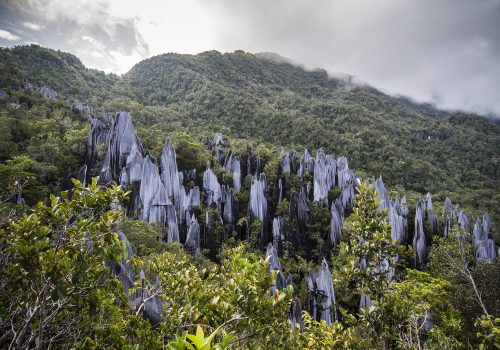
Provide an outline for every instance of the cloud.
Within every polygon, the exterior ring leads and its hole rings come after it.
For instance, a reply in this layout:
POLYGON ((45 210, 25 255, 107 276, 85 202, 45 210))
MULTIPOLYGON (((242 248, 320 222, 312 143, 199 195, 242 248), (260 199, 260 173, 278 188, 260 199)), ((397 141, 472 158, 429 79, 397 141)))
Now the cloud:
POLYGON ((0 38, 9 41, 17 41, 21 39, 20 37, 9 32, 10 31, 2 30, 0 28, 0 38))
POLYGON ((149 48, 137 27, 138 18, 117 16, 110 13, 108 2, 87 0, 81 1, 51 0, 6 0, 2 2, 0 10, 6 9, 11 12, 10 18, 0 16, 0 24, 8 23, 19 32, 23 29, 11 22, 21 23, 23 27, 35 32, 27 32, 22 36, 25 41, 36 41, 45 46, 68 51, 77 55, 85 65, 109 72, 122 73, 126 71, 137 61, 147 57, 149 53, 149 48), (124 67, 123 62, 128 62, 124 67), (130 63, 132 59, 136 61, 130 63))
POLYGON ((37 24, 29 22, 24 22, 23 25, 29 29, 37 31, 41 30, 43 27, 37 24))

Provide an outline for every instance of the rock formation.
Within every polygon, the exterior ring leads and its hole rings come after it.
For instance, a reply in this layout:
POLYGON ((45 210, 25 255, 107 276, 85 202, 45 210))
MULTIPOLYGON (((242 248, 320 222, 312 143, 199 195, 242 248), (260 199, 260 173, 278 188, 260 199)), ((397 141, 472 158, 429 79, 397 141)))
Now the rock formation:
POLYGON ((40 94, 44 97, 50 99, 57 99, 58 95, 58 93, 54 90, 46 86, 41 86, 36 89, 36 92, 40 94))
POLYGON ((314 320, 324 320, 329 325, 330 325, 337 320, 336 302, 332 277, 326 259, 323 259, 320 270, 317 272, 309 274, 306 279, 307 283, 310 301, 310 313, 314 320))
POLYGON ((106 151, 100 175, 99 176, 99 182, 102 184, 107 184, 114 180, 118 179, 122 168, 126 165, 127 158, 134 146, 140 154, 144 154, 142 143, 137 136, 130 117, 128 113, 124 112, 118 112, 112 122, 110 129, 107 135, 106 144, 106 151))
POLYGON ((192 255, 195 256, 200 253, 200 227, 198 222, 194 214, 193 213, 190 223, 185 245, 186 249, 191 252, 192 255))
POLYGON ((240 157, 234 155, 232 151, 231 151, 225 161, 224 166, 227 171, 231 172, 232 176, 233 184, 233 188, 235 193, 240 191, 241 185, 241 176, 240 161, 240 157))
POLYGON ((216 176, 210 168, 208 165, 203 177, 203 188, 206 194, 207 207, 214 203, 220 213, 221 208, 222 194, 222 190, 220 185, 216 176))
POLYGON ((329 155, 325 155, 324 151, 320 148, 317 152, 316 160, 314 163, 314 201, 323 203, 328 207, 328 194, 331 188, 335 186, 336 170, 336 160, 329 155))
POLYGON ((419 200, 417 204, 415 216, 415 229, 413 241, 412 245, 413 247, 413 251, 415 255, 416 263, 418 265, 425 263, 426 253, 426 239, 424 231, 425 210, 424 209, 425 205, 423 201, 419 200))

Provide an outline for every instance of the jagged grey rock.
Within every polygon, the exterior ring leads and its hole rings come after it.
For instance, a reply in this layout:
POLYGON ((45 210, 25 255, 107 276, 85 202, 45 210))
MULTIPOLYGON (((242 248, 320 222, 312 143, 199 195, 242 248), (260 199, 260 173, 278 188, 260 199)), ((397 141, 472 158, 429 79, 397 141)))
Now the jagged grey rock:
POLYGON ((285 225, 284 221, 282 217, 277 217, 273 219, 273 245, 276 249, 278 253, 278 255, 281 255, 283 242, 285 238, 285 225))
POLYGON ((293 329, 299 328, 301 332, 304 331, 305 327, 302 316, 302 307, 299 299, 297 298, 292 302, 290 315, 291 327, 293 329))
POLYGON ((336 161, 329 155, 327 156, 321 148, 317 152, 316 160, 314 164, 314 201, 323 203, 328 206, 328 194, 331 188, 335 186, 336 168, 336 161))
POLYGON ((178 224, 177 218, 177 214, 174 205, 167 205, 166 208, 166 214, 167 236, 167 242, 178 242, 180 241, 178 224))
POLYGON ((142 154, 138 150, 136 145, 134 144, 131 149, 126 161, 126 165, 122 168, 122 172, 120 178, 120 182, 123 187, 127 189, 127 185, 132 184, 135 182, 141 182, 143 173, 142 168, 144 161, 142 154))
POLYGON ((326 259, 322 259, 321 269, 317 272, 308 274, 306 279, 309 295, 311 301, 310 310, 314 320, 324 320, 329 325, 330 325, 337 320, 336 302, 332 277, 326 259))
POLYGON ((165 222, 166 218, 166 206, 172 204, 166 196, 166 192, 158 172, 158 168, 150 156, 148 154, 144 161, 142 169, 142 175, 139 194, 143 208, 142 211, 142 220, 149 222, 165 222))
POLYGON ((352 183, 352 182, 344 185, 342 189, 340 197, 342 206, 344 210, 344 212, 353 205, 355 197, 354 191, 354 187, 352 183))
POLYGON ((401 201, 401 215, 406 218, 408 217, 409 213, 409 207, 408 205, 406 196, 404 196, 401 201))
POLYGON ((310 224, 311 220, 310 210, 306 196, 305 191, 302 189, 300 193, 292 192, 290 196, 290 201, 289 216, 290 224, 296 226, 296 233, 295 238, 293 243, 296 248, 301 247, 303 238, 305 235, 305 231, 308 224, 310 224))
POLYGON ((426 194, 425 201, 425 208, 427 212, 429 212, 433 210, 432 196, 429 192, 426 194))
POLYGON ((383 182, 382 176, 378 176, 380 177, 378 179, 374 181, 374 189, 376 190, 377 194, 377 200, 380 202, 379 207, 381 210, 385 210, 389 208, 391 204, 390 202, 390 198, 383 182))
POLYGON ((231 172, 233 179, 233 188, 235 193, 239 192, 241 187, 241 175, 240 158, 239 156, 235 156, 232 151, 231 151, 226 158, 224 165, 224 167, 227 171, 231 172))
POLYGON ((224 201, 223 218, 225 223, 228 224, 234 224, 235 220, 236 212, 236 200, 234 196, 233 189, 229 188, 229 189, 225 191, 224 198, 225 196, 224 201))
POLYGON ((269 243, 267 247, 266 254, 266 260, 268 261, 269 267, 272 270, 281 270, 281 263, 280 263, 277 251, 273 245, 273 243, 269 243))
POLYGON ((168 137, 163 148, 160 162, 161 166, 161 178, 166 190, 166 194, 168 197, 174 204, 179 215, 179 218, 181 222, 183 217, 182 212, 183 202, 181 199, 181 191, 182 183, 181 179, 182 173, 179 173, 176 160, 176 152, 168 137))
POLYGON ((431 212, 429 212, 428 215, 428 220, 430 227, 430 233, 433 235, 437 233, 438 227, 438 222, 437 218, 435 214, 431 212))
POLYGON ((109 127, 105 125, 97 118, 92 118, 90 121, 91 126, 90 127, 87 139, 87 146, 85 159, 85 163, 89 169, 91 169, 99 155, 98 148, 99 145, 106 143, 107 138, 109 130, 109 127))
POLYGON ((283 174, 284 173, 296 173, 298 170, 297 159, 297 155, 296 151, 292 150, 288 152, 283 152, 282 160, 281 165, 283 174))
POLYGON ((247 157, 247 174, 255 175, 259 175, 261 173, 262 169, 262 161, 259 155, 256 156, 250 153, 247 157))
POLYGON ((207 206, 209 206, 213 203, 215 203, 218 210, 221 211, 222 191, 221 186, 218 181, 216 176, 210 168, 208 165, 203 177, 203 187, 206 194, 207 206))
POLYGON ((474 226, 473 235, 473 241, 475 252, 475 257, 478 262, 491 262, 495 258, 497 253, 497 249, 494 242, 492 238, 489 237, 489 232, 491 225, 490 221, 491 219, 488 213, 483 214, 483 222, 480 221, 482 220, 478 217, 474 226))
POLYGON ((55 99, 58 97, 58 93, 54 90, 46 86, 41 86, 36 89, 36 92, 40 94, 44 97, 50 99, 55 99))
POLYGON ((391 225, 391 238, 394 240, 398 240, 403 243, 406 239, 405 218, 398 213, 398 205, 390 206, 388 217, 388 221, 391 225))
POLYGON ((300 160, 299 169, 297 173, 298 176, 301 177, 307 172, 312 175, 314 174, 314 170, 315 162, 314 158, 312 157, 307 149, 304 149, 304 151, 303 155, 300 160))
POLYGON ((373 305, 372 304, 370 296, 362 294, 361 296, 360 294, 360 299, 359 304, 360 308, 369 308, 373 305))
POLYGON ((86 187, 87 171, 87 166, 85 163, 79 170, 77 177, 78 181, 80 181, 82 185, 83 189, 84 188, 86 187))
POLYGON ((450 198, 446 196, 444 206, 446 212, 450 214, 452 213, 452 203, 450 198))
POLYGON ((415 216, 415 226, 413 242, 412 246, 415 253, 416 261, 417 264, 421 264, 425 263, 426 253, 426 239, 424 231, 424 224, 425 212, 424 208, 425 206, 424 201, 420 200, 417 204, 415 216))
POLYGON ((345 185, 347 183, 347 179, 349 171, 348 162, 347 158, 343 156, 342 156, 337 159, 337 182, 339 189, 343 190, 342 189, 345 185))
POLYGON ((340 198, 337 198, 334 202, 334 204, 340 217, 342 222, 344 222, 343 221, 345 217, 345 211, 342 205, 340 198))
POLYGON ((118 112, 112 122, 107 136, 106 145, 106 152, 103 164, 99 178, 99 182, 103 184, 107 184, 119 177, 122 167, 126 166, 126 161, 134 145, 141 154, 144 154, 143 146, 134 129, 130 116, 127 112, 118 112))
POLYGON ((91 105, 80 103, 82 102, 77 102, 72 104, 71 103, 71 108, 76 111, 80 113, 92 113, 93 111, 93 109, 91 105))
POLYGON ((278 180, 278 189, 279 193, 278 198, 278 203, 281 203, 285 197, 285 178, 282 176, 280 176, 278 180))
POLYGON ((215 147, 215 146, 224 145, 226 143, 224 138, 222 134, 220 133, 216 133, 212 142, 212 146, 215 147))
POLYGON ((200 227, 198 222, 194 214, 193 214, 190 221, 189 228, 186 240, 185 246, 187 250, 191 252, 193 256, 196 256, 200 251, 200 227))
POLYGON ((331 216, 330 229, 329 242, 332 246, 336 247, 340 244, 341 234, 342 219, 337 207, 334 202, 333 204, 332 202, 331 209, 331 216))
POLYGON ((264 173, 261 173, 258 179, 255 175, 252 179, 250 191, 250 200, 249 205, 251 213, 254 217, 256 217, 263 223, 265 222, 267 214, 267 200, 265 194, 267 179, 264 173))
MULTIPOLYGON (((163 302, 159 296, 152 294, 150 290, 140 288, 131 293, 130 291, 134 286, 135 277, 130 267, 129 260, 133 255, 132 248, 126 236, 121 230, 117 232, 119 240, 125 243, 125 255, 121 262, 114 264, 107 264, 110 268, 111 273, 115 274, 121 282, 125 293, 128 297, 130 305, 136 308, 141 308, 142 314, 153 325, 160 323, 162 316, 163 302)), ((140 279, 145 280, 144 272, 141 269, 140 279)), ((158 289, 158 280, 153 287, 153 289, 158 289)))
POLYGON ((464 230, 468 231, 469 229, 469 219, 465 212, 462 210, 461 210, 458 216, 457 220, 460 225, 464 230))

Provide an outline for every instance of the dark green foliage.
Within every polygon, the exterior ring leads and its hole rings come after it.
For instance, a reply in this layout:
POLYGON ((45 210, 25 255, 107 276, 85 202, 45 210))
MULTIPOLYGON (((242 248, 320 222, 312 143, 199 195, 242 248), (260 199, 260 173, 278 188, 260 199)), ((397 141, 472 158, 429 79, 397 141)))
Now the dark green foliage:
POLYGON ((75 98, 85 103, 94 104, 113 95, 113 85, 119 81, 118 76, 91 69, 87 69, 76 56, 68 53, 53 50, 34 45, 28 46, 19 46, 12 48, 1 48, 0 53, 0 81, 2 86, 7 86, 12 89, 23 89, 25 82, 29 82, 35 87, 43 85, 48 86, 64 96, 75 98))
MULTIPOLYGON (((155 156, 159 155, 165 136, 174 132, 187 131, 197 139, 220 132, 232 138, 255 139, 271 145, 270 150, 279 145, 297 149, 325 147, 325 151, 347 156, 353 169, 369 176, 382 175, 388 187, 397 189, 401 196, 404 191, 431 192, 435 202, 442 202, 446 196, 460 199, 461 204, 473 215, 481 215, 481 210, 489 210, 497 226, 500 221, 500 210, 498 206, 500 182, 500 126, 482 117, 460 113, 449 113, 386 95, 368 86, 357 86, 338 79, 330 79, 324 70, 308 71, 267 55, 254 55, 240 51, 226 54, 210 51, 195 56, 174 54, 161 55, 142 61, 122 78, 86 69, 75 56, 33 45, 0 50, 1 63, 0 80, 9 94, 8 102, 21 103, 27 97, 26 107, 40 103, 40 96, 20 93, 25 79, 35 84, 44 84, 55 89, 70 102, 77 100, 93 104, 95 109, 108 111, 127 110, 133 115, 135 125, 155 156)), ((0 149, 5 149, 7 154, 15 153, 19 143, 12 132, 4 132, 6 123, 0 117, 0 149)), ((192 159, 186 158, 187 166, 203 167, 204 155, 195 152, 192 159)), ((16 128, 22 133, 34 127, 30 121, 27 127, 16 128)), ((244 156, 247 150, 234 145, 240 155, 244 156)), ((194 144, 198 141, 190 139, 187 143, 194 144)), ((258 143, 252 142, 255 150, 258 143)))
POLYGON ((163 240, 165 227, 163 227, 158 223, 151 224, 140 220, 135 220, 125 219, 118 227, 125 235, 131 244, 134 254, 140 257, 144 257, 153 254, 163 253, 166 249, 166 244, 163 240))
POLYGON ((460 311, 464 319, 464 338, 473 339, 477 330, 475 325, 476 320, 487 313, 495 316, 500 314, 500 306, 498 296, 498 287, 500 283, 500 261, 498 257, 491 263, 472 264, 473 258, 473 247, 469 236, 457 227, 453 227, 452 236, 447 238, 436 238, 430 251, 428 269, 432 274, 450 282, 453 292, 450 300, 456 309, 460 311), (470 284, 472 279, 475 285, 470 284))

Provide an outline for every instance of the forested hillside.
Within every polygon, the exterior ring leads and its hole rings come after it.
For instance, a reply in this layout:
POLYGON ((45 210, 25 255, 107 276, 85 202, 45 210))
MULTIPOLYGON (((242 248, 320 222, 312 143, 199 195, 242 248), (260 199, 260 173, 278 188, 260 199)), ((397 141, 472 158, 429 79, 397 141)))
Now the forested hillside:
POLYGON ((259 140, 269 145, 312 150, 322 147, 328 152, 348 157, 354 169, 368 176, 382 175, 391 189, 401 193, 415 191, 416 195, 430 191, 442 202, 446 196, 459 199, 478 215, 485 209, 496 213, 494 220, 498 220, 500 177, 500 126, 483 117, 461 113, 449 113, 386 95, 369 86, 359 86, 337 79, 330 79, 325 71, 308 71, 266 55, 255 55, 241 51, 227 54, 212 51, 194 55, 166 54, 142 61, 121 78, 85 68, 75 56, 31 45, 0 50, 3 89, 22 88, 24 82, 49 86, 64 96, 68 102, 79 102, 91 104, 97 112, 126 110, 132 113, 137 126, 146 130, 149 135, 160 134, 171 131, 184 131, 198 135, 211 135, 216 132, 236 138, 259 140))
MULTIPOLYGON (((313 149, 322 147, 328 152, 349 157, 353 168, 375 176, 382 175, 391 186, 399 185, 410 191, 439 193, 441 200, 445 195, 463 198, 466 202, 478 200, 488 202, 492 208, 499 199, 496 195, 500 186, 500 128, 484 118, 460 113, 448 113, 388 96, 370 87, 352 85, 336 79, 330 79, 324 70, 309 72, 286 63, 279 63, 242 52, 223 55, 217 52, 207 52, 194 56, 170 54, 154 57, 138 64, 124 76, 143 104, 167 107, 157 111, 176 116, 187 129, 221 131, 228 135, 245 138, 256 138, 270 144, 313 149)), ((156 116, 146 113, 148 123, 164 127, 160 112, 156 116)), ((139 119, 143 115, 138 111, 134 111, 139 119)))
POLYGON ((75 56, 33 45, 0 50, 0 348, 234 349, 451 349, 494 348, 500 346, 500 260, 498 253, 500 214, 500 126, 481 116, 447 112, 386 95, 376 89, 329 77, 324 70, 308 71, 269 54, 207 52, 196 55, 165 54, 142 61, 121 77, 87 69, 75 56))

